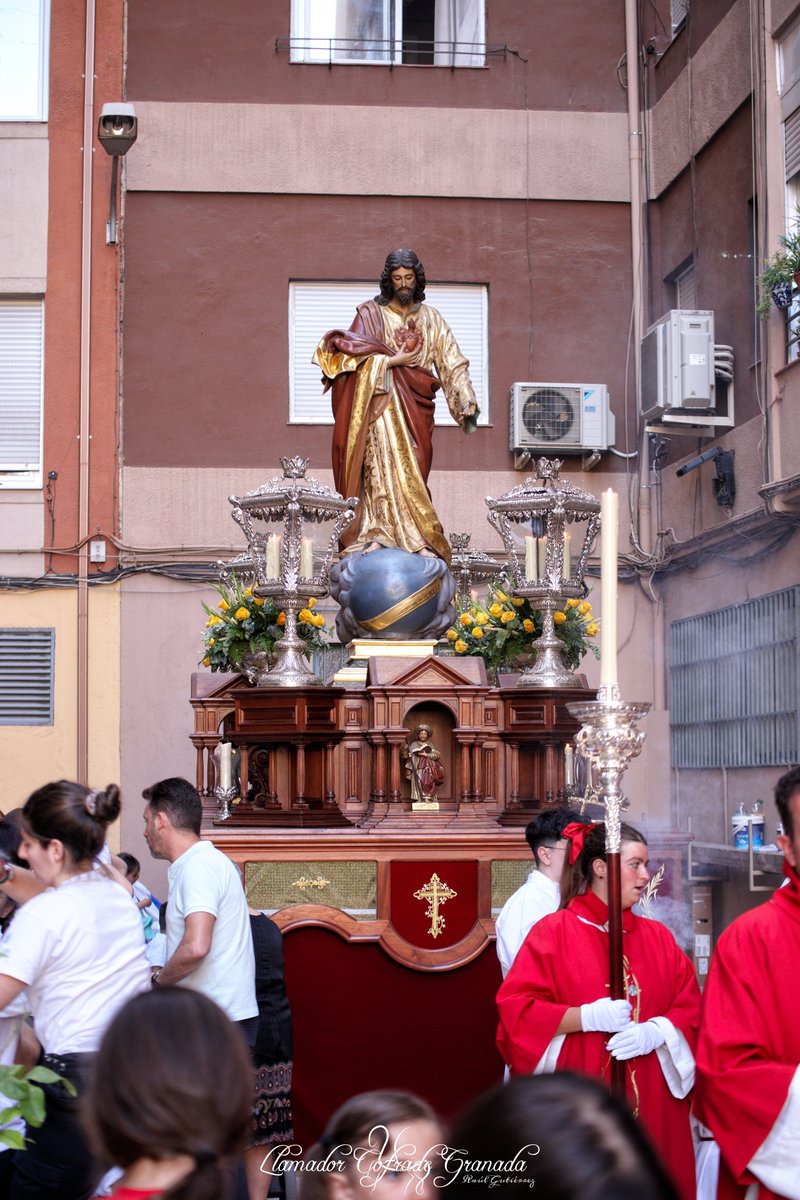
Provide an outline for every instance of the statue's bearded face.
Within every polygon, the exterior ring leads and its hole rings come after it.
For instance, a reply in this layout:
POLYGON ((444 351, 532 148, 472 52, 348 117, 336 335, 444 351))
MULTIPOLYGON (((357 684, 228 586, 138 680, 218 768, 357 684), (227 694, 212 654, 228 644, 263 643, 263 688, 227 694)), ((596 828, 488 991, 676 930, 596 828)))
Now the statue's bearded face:
POLYGON ((414 269, 406 267, 401 267, 391 273, 390 277, 395 298, 404 308, 412 303, 417 281, 414 269))

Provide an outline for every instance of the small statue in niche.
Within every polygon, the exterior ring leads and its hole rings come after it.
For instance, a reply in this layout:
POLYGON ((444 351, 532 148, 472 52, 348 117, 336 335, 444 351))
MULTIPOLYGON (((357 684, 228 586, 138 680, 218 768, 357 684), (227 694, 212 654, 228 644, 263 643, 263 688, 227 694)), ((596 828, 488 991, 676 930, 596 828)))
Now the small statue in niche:
POLYGON ((444 770, 440 761, 441 755, 431 742, 432 731, 428 726, 422 725, 416 729, 415 739, 404 748, 405 772, 410 781, 411 787, 412 809, 439 809, 436 790, 444 781, 444 770))

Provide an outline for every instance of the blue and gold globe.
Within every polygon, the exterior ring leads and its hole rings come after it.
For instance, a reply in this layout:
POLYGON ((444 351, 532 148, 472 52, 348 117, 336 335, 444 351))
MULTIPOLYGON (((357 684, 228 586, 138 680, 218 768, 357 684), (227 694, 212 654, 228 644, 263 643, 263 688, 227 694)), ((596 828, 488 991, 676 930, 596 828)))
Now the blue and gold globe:
POLYGON ((389 640, 409 640, 441 637, 457 615, 451 602, 455 591, 455 582, 444 560, 412 553, 396 548, 381 548, 366 554, 355 552, 347 555, 330 570, 331 593, 341 608, 336 620, 338 638, 344 643, 356 637, 389 640))

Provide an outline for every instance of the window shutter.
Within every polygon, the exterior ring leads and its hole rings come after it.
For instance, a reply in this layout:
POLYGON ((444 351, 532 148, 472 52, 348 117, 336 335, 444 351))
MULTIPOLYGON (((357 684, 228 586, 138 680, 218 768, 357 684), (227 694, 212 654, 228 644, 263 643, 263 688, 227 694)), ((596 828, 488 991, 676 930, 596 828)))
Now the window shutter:
MULTIPOLYGON (((41 486, 42 399, 43 395, 43 305, 42 301, 26 302, 0 301, 0 472, 19 473, 28 485, 41 486)), ((8 486, 16 484, 13 477, 2 481, 8 486)))
POLYGON ((787 181, 791 180, 794 176, 800 172, 800 109, 798 109, 784 122, 784 145, 785 167, 785 177, 787 181))
POLYGON ((689 9, 689 0, 671 0, 671 24, 673 36, 685 21, 688 15, 689 9))
POLYGON ((696 271, 693 263, 676 279, 676 305, 679 310, 694 310, 698 309, 697 298, 696 271))
POLYGON ((0 632, 0 725, 53 725, 54 646, 55 629, 3 628, 0 632))
MULTIPOLYGON (((289 298, 290 394, 290 422, 302 424, 332 424, 330 393, 323 395, 320 370, 310 359, 323 335, 332 329, 348 329, 354 318, 357 305, 377 294, 379 286, 373 283, 295 282, 290 285, 289 298)), ((480 424, 488 424, 488 320, 487 288, 483 285, 427 285, 426 302, 439 310, 452 329, 460 348, 470 363, 470 374, 481 411, 480 424)), ((441 391, 436 397, 436 423, 453 423, 441 391)))
POLYGON ((672 766, 679 768, 749 768, 795 764, 800 756, 800 586, 795 586, 733 606, 674 622, 670 628, 671 734, 672 766))

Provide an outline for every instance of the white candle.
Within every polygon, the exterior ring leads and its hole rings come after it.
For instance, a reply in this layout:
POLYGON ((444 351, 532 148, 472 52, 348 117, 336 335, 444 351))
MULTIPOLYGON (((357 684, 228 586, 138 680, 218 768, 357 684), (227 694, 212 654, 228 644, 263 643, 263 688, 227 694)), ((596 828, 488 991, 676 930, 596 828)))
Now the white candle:
POLYGON ((572 786, 574 780, 573 767, 574 761, 572 744, 566 743, 564 754, 565 778, 565 785, 572 786))
POLYGON ((305 578, 313 578, 313 546, 312 539, 308 537, 303 537, 301 543, 301 552, 300 575, 305 578))
POLYGON ((537 578, 537 546, 536 539, 529 535, 525 537, 525 575, 527 579, 533 579, 537 578))
POLYGON ((267 544, 266 559, 266 573, 268 578, 275 579, 279 577, 280 573, 280 566, 281 536, 274 533, 269 539, 267 544))
POLYGON ((537 539, 537 576, 540 580, 546 578, 547 536, 537 539))
POLYGON ((232 744, 224 742, 219 744, 219 785, 222 790, 229 790, 232 785, 232 744))
POLYGON ((570 578, 571 572, 571 534, 567 532, 564 538, 563 564, 562 573, 562 578, 566 580, 570 578))
POLYGON ((601 640, 600 687, 614 688, 617 684, 617 569, 618 527, 618 495, 609 488, 603 495, 601 501, 601 640))

